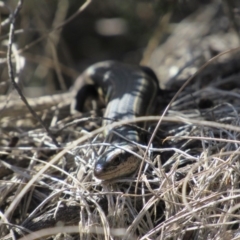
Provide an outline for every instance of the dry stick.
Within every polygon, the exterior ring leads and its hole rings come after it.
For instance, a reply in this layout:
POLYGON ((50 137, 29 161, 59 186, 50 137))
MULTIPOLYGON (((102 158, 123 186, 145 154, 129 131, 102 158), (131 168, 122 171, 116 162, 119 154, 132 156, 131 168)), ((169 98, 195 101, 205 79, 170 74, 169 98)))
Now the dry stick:
POLYGON ((203 65, 201 66, 199 70, 197 70, 193 76, 188 79, 177 92, 171 100, 169 104, 168 104, 158 122, 150 139, 142 161, 138 172, 137 180, 135 188, 135 195, 137 192, 138 184, 140 179, 141 171, 142 173, 143 164, 145 160, 148 153, 148 151, 153 140, 159 128, 163 118, 166 114, 168 110, 172 104, 176 99, 178 96, 189 83, 202 71, 210 64, 223 55, 227 54, 228 53, 232 53, 237 51, 240 50, 240 47, 236 47, 238 48, 231 49, 221 53, 217 55, 209 60, 203 65))
MULTIPOLYGON (((100 234, 104 234, 104 230, 102 227, 94 226, 86 227, 79 229, 79 226, 68 226, 60 227, 56 226, 56 227, 49 228, 45 228, 31 233, 30 234, 19 239, 20 240, 32 240, 36 239, 45 238, 50 235, 54 235, 58 234, 62 232, 67 233, 78 233, 80 232, 88 234, 91 233, 100 234)), ((125 236, 126 229, 124 228, 111 228, 110 230, 110 234, 115 237, 121 237, 125 236)))
MULTIPOLYGON (((44 48, 44 52, 45 54, 53 59, 54 69, 55 70, 60 87, 61 90, 67 91, 67 87, 63 77, 61 71, 59 64, 60 63, 58 57, 57 49, 56 49, 59 43, 61 36, 61 31, 62 29, 57 30, 59 31, 55 31, 50 34, 48 39, 44 48)), ((55 13, 54 14, 52 25, 52 30, 66 19, 66 15, 69 7, 67 1, 59 1, 58 2, 55 13)), ((42 64, 38 64, 38 68, 40 65, 42 64)), ((46 70, 49 72, 49 69, 46 70)))
MULTIPOLYGON (((11 23, 10 27, 9 40, 9 44, 7 56, 7 60, 9 72, 9 76, 11 80, 13 85, 18 92, 22 100, 25 104, 33 116, 39 121, 43 128, 44 128, 51 138, 55 145, 59 147, 58 143, 43 122, 32 108, 31 108, 26 99, 23 95, 19 87, 15 81, 14 80, 13 66, 11 57, 12 51, 12 46, 14 34, 14 31, 15 19, 22 6, 23 0, 20 0, 16 9, 14 12, 11 23)), ((57 27, 53 29, 48 33, 44 35, 25 47, 21 50, 17 52, 20 53, 27 49, 28 49, 42 40, 46 37, 52 32, 61 28, 65 25, 71 21, 80 13, 90 4, 92 0, 87 0, 78 10, 78 11, 71 16, 65 21, 57 26, 57 27)))
MULTIPOLYGON (((69 149, 65 149, 59 153, 48 163, 35 175, 32 177, 26 185, 21 191, 18 195, 12 202, 8 208, 5 213, 5 216, 7 219, 15 207, 19 202, 32 185, 50 166, 50 165, 56 163, 59 158, 69 151, 69 149)), ((84 137, 79 139, 72 144, 71 147, 75 147, 76 146, 83 141, 88 139, 89 137, 90 136, 86 136, 84 137)), ((81 10, 82 12, 91 2, 91 0, 88 0, 82 5, 78 11, 78 14, 81 10)), ((97 130, 99 131, 93 131, 93 135, 91 134, 93 136, 94 136, 94 132, 98 133, 104 130, 104 127, 101 128, 97 130)), ((66 22, 67 22, 73 19, 70 17, 66 22)), ((11 31, 11 36, 13 32, 14 31, 11 31)), ((22 3, 22 0, 19 1, 22 3)), ((12 71, 12 68, 9 69, 12 71)), ((9 63, 12 64, 12 62, 9 63)))
POLYGON ((9 77, 14 87, 17 91, 21 99, 25 104, 30 112, 34 117, 42 126, 51 138, 54 144, 59 147, 60 146, 52 134, 41 119, 31 107, 26 99, 17 83, 16 83, 14 78, 15 78, 13 69, 12 56, 12 46, 14 38, 14 36, 15 20, 22 6, 23 2, 23 0, 19 0, 18 4, 13 14, 13 16, 10 24, 9 39, 8 49, 7 56, 8 71, 9 77))
MULTIPOLYGON (((25 52, 24 51, 29 49, 35 45, 40 42, 47 37, 48 37, 51 32, 58 30, 67 24, 75 18, 83 11, 89 6, 92 1, 93 0, 86 0, 86 2, 72 15, 66 20, 62 23, 60 24, 56 27, 48 32, 44 35, 43 35, 34 41, 32 41, 32 42, 21 49, 18 50, 18 54, 19 53, 25 52)), ((0 62, 3 63, 3 62, 4 61, 0 62)))
POLYGON ((19 53, 23 52, 23 51, 28 49, 44 39, 46 37, 52 32, 56 30, 58 30, 70 22, 75 18, 83 11, 89 6, 92 1, 93 0, 86 0, 86 1, 76 12, 63 22, 50 31, 46 34, 40 37, 36 40, 31 43, 19 51, 19 53))
POLYGON ((92 1, 93 0, 86 0, 86 1, 78 10, 78 11, 71 16, 65 21, 57 26, 54 30, 57 30, 61 28, 65 25, 69 23, 71 21, 76 17, 77 17, 79 13, 80 13, 87 8, 92 1))

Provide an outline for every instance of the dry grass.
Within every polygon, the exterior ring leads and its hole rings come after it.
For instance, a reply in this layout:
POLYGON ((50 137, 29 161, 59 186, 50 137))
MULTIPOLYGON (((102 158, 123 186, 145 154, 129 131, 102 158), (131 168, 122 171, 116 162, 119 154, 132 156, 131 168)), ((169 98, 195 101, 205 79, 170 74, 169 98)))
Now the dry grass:
MULTIPOLYGON (((11 94, 6 69, 1 72, 1 85, 8 93, 0 98, 0 218, 0 239, 150 239, 239 239, 239 216, 240 200, 239 181, 240 175, 239 161, 240 129, 239 125, 240 87, 238 73, 228 73, 228 77, 220 77, 213 70, 206 81, 206 75, 199 75, 192 84, 185 89, 172 104, 167 116, 163 117, 158 133, 143 163, 141 171, 133 176, 108 182, 101 182, 93 176, 93 169, 96 159, 108 144, 103 137, 99 112, 71 115, 70 106, 73 92, 27 100, 40 117, 52 136, 51 137, 29 112, 25 105, 11 94), (54 144, 52 139, 56 140, 59 147, 54 144)), ((39 64, 36 69, 45 64, 48 73, 46 79, 54 79, 49 69, 54 68, 60 82, 62 73, 72 75, 77 74, 58 62, 54 45, 47 41, 44 51, 47 58, 34 58, 39 64)), ((13 56, 16 65, 15 80, 20 78, 22 57, 13 44, 13 56)), ((151 126, 155 126, 160 118, 161 112, 158 116, 141 117, 135 121, 147 121, 151 126)), ((25 53, 26 59, 31 61, 42 48, 34 53, 25 53)), ((64 17, 52 25, 52 30, 65 23, 64 17)), ((47 38, 47 26, 39 34, 39 39, 47 38)), ((139 146, 142 157, 147 148, 147 143, 139 146)), ((40 29, 41 21, 35 20, 36 29, 40 29)), ((127 122, 114 122, 113 127, 127 122)), ((61 33, 57 32, 54 39, 57 41, 61 33)), ((3 27, 9 24, 12 19, 8 18, 3 27)), ((26 50, 30 46, 26 44, 20 51, 26 50)), ((1 58, 1 66, 8 60, 1 58)), ((80 14, 81 8, 75 13, 80 14)), ((1 48, 6 50, 6 45, 1 48)))
MULTIPOLYGON (((23 116, 1 118, 2 133, 1 138, 1 195, 0 200, 2 221, 6 221, 1 226, 2 237, 8 233, 9 226, 20 235, 33 231, 31 235, 20 239, 34 239, 54 235, 61 232, 65 232, 65 239, 185 239, 202 239, 238 239, 239 205, 240 201, 239 182, 240 175, 239 168, 239 102, 240 96, 239 91, 235 86, 238 75, 229 79, 228 84, 234 86, 231 91, 222 91, 222 84, 228 80, 215 80, 203 89, 191 93, 187 88, 174 103, 169 112, 168 116, 164 117, 158 135, 154 142, 154 148, 149 150, 161 154, 154 158, 146 158, 138 183, 137 175, 109 182, 102 182, 94 178, 92 171, 96 158, 107 144, 103 144, 104 140, 101 134, 103 127, 99 128, 100 118, 86 116, 82 119, 77 115, 69 117, 65 107, 56 111, 50 108, 45 113, 51 123, 49 127, 62 149, 57 148, 52 144, 51 140, 31 117, 23 116), (28 128, 21 127, 19 122, 32 121, 32 126, 28 128), (203 100, 211 106, 206 108, 197 108, 203 100)), ((152 117, 140 118, 139 122, 145 120, 152 124, 158 120, 158 116, 152 117)), ((144 152, 147 146, 138 145, 144 152)), ((123 123, 117 122, 114 126, 123 123)))

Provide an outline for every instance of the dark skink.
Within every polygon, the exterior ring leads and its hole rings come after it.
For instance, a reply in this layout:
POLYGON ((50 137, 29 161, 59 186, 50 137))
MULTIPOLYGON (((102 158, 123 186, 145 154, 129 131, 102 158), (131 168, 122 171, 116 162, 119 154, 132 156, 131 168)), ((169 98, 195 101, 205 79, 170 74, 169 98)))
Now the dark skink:
MULTIPOLYGON (((137 129, 128 125, 125 125, 112 129, 107 126, 115 120, 132 119, 149 114, 151 114, 154 109, 154 105, 159 88, 158 81, 155 75, 151 69, 147 67, 134 66, 112 61, 105 61, 93 65, 88 68, 85 71, 76 82, 78 91, 76 96, 75 107, 77 110, 82 111, 86 99, 88 95, 88 91, 91 91, 91 95, 99 96, 99 89, 107 105, 104 117, 113 120, 104 120, 102 125, 106 126, 105 134, 114 146, 109 147, 97 160, 94 169, 94 175, 98 178, 104 180, 108 180, 130 175, 138 169, 140 163, 140 159, 128 152, 128 150, 136 152, 138 149, 135 145, 114 134, 112 130, 120 134, 131 141, 139 143, 141 141, 139 133, 137 129), (117 148, 116 146, 120 146, 122 148, 117 148)), ((145 125, 141 124, 137 126, 143 127, 145 125)))

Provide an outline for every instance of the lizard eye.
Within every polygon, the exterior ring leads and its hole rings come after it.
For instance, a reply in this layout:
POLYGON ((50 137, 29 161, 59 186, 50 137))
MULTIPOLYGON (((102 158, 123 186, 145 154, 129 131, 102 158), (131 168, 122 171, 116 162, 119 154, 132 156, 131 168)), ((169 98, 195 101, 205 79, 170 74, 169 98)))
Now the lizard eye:
POLYGON ((122 156, 116 156, 116 157, 112 159, 111 164, 112 166, 116 166, 120 164, 122 160, 121 157, 122 156))

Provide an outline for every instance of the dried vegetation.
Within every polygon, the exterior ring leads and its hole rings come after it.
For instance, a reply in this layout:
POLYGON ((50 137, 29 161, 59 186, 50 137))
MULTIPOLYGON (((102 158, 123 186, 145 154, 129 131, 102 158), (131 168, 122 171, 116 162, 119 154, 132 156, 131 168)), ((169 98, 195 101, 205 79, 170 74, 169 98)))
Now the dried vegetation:
MULTIPOLYGON (((102 132, 100 112, 92 111, 88 113, 71 115, 70 110, 71 99, 74 95, 74 91, 55 95, 27 99, 33 110, 41 117, 42 123, 36 120, 19 98, 8 92, 9 80, 0 82, 7 89, 1 97, 0 140, 0 238, 5 239, 206 239, 239 239, 240 199, 239 183, 240 179, 240 123, 239 115, 240 109, 240 80, 239 55, 233 51, 208 63, 179 94, 162 120, 160 127, 138 173, 133 176, 108 182, 102 182, 93 177, 94 162, 106 145, 102 132)), ((21 57, 20 52, 13 49, 14 77, 17 81, 23 69, 17 67, 21 57)), ((159 115, 139 118, 138 121, 147 121, 153 130, 163 111, 162 107, 159 115)), ((166 97, 159 96, 159 102, 167 104, 177 91, 166 91, 166 97)), ((139 145, 143 156, 148 147, 139 145)), ((2 77, 6 76, 6 65, 1 70, 2 77)), ((56 71, 63 70, 58 63, 56 71)), ((115 122, 114 126, 124 122, 115 122)), ((56 58, 50 63, 57 63, 56 58)), ((1 62, 8 61, 2 57, 1 62)), ((182 84, 178 82, 172 87, 182 84)), ((14 47, 14 42, 10 42, 14 47)))

